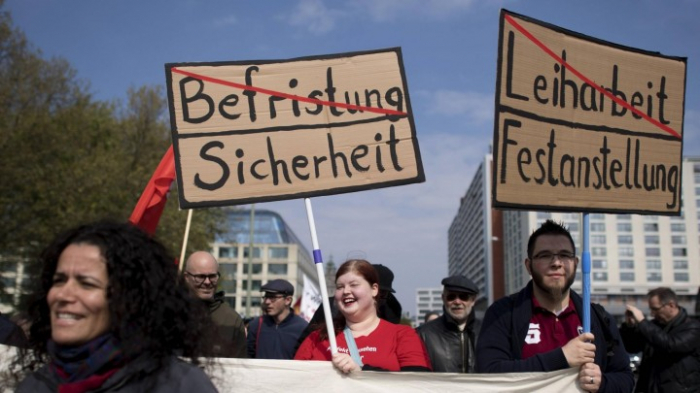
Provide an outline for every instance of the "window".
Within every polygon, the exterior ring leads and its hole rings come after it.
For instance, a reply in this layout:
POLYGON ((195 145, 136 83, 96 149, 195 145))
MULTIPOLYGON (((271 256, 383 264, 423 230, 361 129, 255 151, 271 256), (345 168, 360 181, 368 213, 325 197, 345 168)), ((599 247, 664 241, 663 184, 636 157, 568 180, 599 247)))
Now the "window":
POLYGON ((604 220, 605 219, 605 215, 604 214, 596 213, 591 213, 589 216, 590 219, 604 220))
POLYGON ((608 279, 608 277, 607 272, 594 272, 593 271, 592 276, 593 281, 607 281, 608 279))
POLYGON ((617 217, 618 220, 627 220, 625 221, 631 220, 631 214, 618 214, 617 217))
POLYGON ((537 212, 537 218, 540 219, 550 219, 551 217, 551 213, 547 212, 537 212))
POLYGON ((647 281, 650 282, 658 282, 662 281, 662 276, 661 272, 647 272, 647 281))
POLYGON ((591 235, 591 244, 596 244, 605 245, 606 243, 606 236, 604 235, 591 235))
POLYGON ((673 264, 674 269, 679 270, 687 270, 688 268, 688 261, 686 260, 675 260, 674 259, 673 264))
MULTIPOLYGON (((253 258, 260 258, 261 256, 261 251, 260 247, 254 247, 253 252, 253 258)), ((244 258, 248 258, 249 256, 249 247, 244 247, 243 252, 243 256, 244 258)))
POLYGON ((620 260, 619 261, 619 265, 620 269, 634 269, 634 261, 632 260, 622 259, 620 260))
POLYGON ((673 248, 672 251, 672 255, 675 257, 683 256, 683 257, 687 256, 687 249, 685 248, 673 248))
POLYGON ((288 271, 288 265, 285 263, 269 263, 268 266, 268 273, 270 274, 287 275, 288 271))
POLYGON ((660 270, 661 268, 661 261, 659 260, 647 260, 646 262, 646 266, 647 270, 660 270))
MULTIPOLYGON (((262 271, 262 264, 260 263, 255 263, 253 264, 252 265, 252 274, 260 274, 262 271)), ((243 267, 243 274, 248 274, 249 268, 249 264, 244 262, 243 267)))
POLYGON ((236 291, 237 264, 227 263, 220 263, 219 268, 221 275, 219 282, 220 287, 228 294, 234 294, 236 291))
MULTIPOLYGON (((252 280, 252 285, 251 287, 252 291, 259 291, 262 285, 260 280, 252 280)), ((242 289, 247 292, 248 285, 248 281, 249 280, 245 279, 242 282, 242 289)), ((259 296, 255 296, 255 297, 259 299, 259 296)))
POLYGON ((591 255, 594 256, 607 256, 607 249, 604 247, 591 247, 591 255))
POLYGON ((645 255, 649 257, 659 257, 660 255, 660 248, 652 247, 649 247, 645 248, 645 255))
POLYGON ((595 259, 593 260, 592 261, 592 267, 596 269, 606 269, 607 267, 607 260, 595 259))
POLYGON ((237 248, 233 247, 220 247, 219 250, 219 258, 236 258, 237 256, 236 254, 237 248))
POLYGON ((590 226, 590 230, 593 232, 604 232, 605 230, 605 223, 591 223, 590 226))
MULTIPOLYGON (((251 298, 250 307, 253 308, 259 308, 261 305, 262 300, 260 296, 253 296, 251 293, 251 298)), ((247 306, 247 296, 243 296, 242 299, 242 306, 245 307, 247 306)))
POLYGON ((648 244, 659 244, 659 236, 657 235, 645 235, 645 243, 648 244))
POLYGON ((675 235, 671 237, 672 243, 673 244, 686 244, 686 236, 682 235, 675 235))
POLYGON ((620 272, 620 281, 627 282, 633 282, 635 278, 635 273, 633 272, 620 272))
POLYGON ((428 302, 430 301, 430 297, 419 297, 419 302, 428 302))
POLYGON ((567 229, 568 228, 570 232, 578 232, 579 230, 579 223, 577 222, 569 222, 567 223, 566 224, 567 229))
POLYGON ((656 223, 644 223, 644 231, 649 232, 658 232, 658 224, 656 223))
POLYGON ((288 248, 286 247, 269 247, 268 251, 269 253, 269 258, 272 259, 284 259, 288 258, 288 248))
POLYGON ((685 272, 675 272, 674 275, 674 280, 677 282, 688 282, 689 280, 689 273, 685 272))
POLYGON ((684 223, 672 223, 671 226, 671 231, 676 232, 685 232, 686 228, 684 223))
POLYGON ((618 250, 618 256, 623 257, 630 257, 634 256, 634 248, 632 247, 619 247, 618 250))
POLYGON ((632 244, 633 242, 633 237, 630 235, 618 235, 618 244, 632 244))
POLYGON ((632 230, 632 224, 630 223, 617 223, 617 228, 618 232, 631 232, 632 230))

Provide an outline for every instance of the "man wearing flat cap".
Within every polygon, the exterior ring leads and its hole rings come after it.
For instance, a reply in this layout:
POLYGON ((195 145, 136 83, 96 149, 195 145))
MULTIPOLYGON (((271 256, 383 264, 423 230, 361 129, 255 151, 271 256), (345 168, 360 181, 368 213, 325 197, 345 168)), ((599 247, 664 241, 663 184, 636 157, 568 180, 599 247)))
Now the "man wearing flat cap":
POLYGON ((282 279, 275 279, 260 287, 263 293, 262 306, 265 315, 255 318, 250 323, 247 336, 248 358, 269 359, 293 359, 298 338, 308 324, 304 319, 294 314, 291 307, 294 288, 290 282, 282 279))
POLYGON ((444 313, 439 317, 420 326, 417 330, 425 345, 435 372, 473 373, 475 365, 475 350, 477 323, 472 311, 478 292, 476 284, 466 277, 461 275, 453 275, 442 280, 443 290, 442 297, 444 313))

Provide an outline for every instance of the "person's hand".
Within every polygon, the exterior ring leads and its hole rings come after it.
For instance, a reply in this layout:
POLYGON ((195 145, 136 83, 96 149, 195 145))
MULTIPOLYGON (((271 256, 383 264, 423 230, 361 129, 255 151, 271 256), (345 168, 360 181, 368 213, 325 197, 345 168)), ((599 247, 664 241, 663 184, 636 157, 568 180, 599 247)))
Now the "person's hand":
POLYGON ((586 363, 590 363, 594 361, 595 351, 595 345, 591 342, 595 339, 592 333, 583 333, 582 334, 570 340, 562 349, 563 352, 570 367, 580 366, 586 363))
POLYGON ((579 374, 579 381, 581 388, 587 391, 592 392, 597 392, 599 389, 602 382, 602 374, 600 368, 597 364, 590 362, 592 363, 586 363, 581 366, 579 374))
POLYGON ((638 323, 644 320, 644 316, 642 312, 636 307, 630 304, 627 304, 626 307, 627 310, 631 314, 634 321, 633 324, 638 323))
POLYGON ((356 371, 361 371, 361 367, 356 363, 353 360, 350 355, 342 353, 337 353, 332 355, 332 362, 335 367, 340 371, 346 374, 356 371))

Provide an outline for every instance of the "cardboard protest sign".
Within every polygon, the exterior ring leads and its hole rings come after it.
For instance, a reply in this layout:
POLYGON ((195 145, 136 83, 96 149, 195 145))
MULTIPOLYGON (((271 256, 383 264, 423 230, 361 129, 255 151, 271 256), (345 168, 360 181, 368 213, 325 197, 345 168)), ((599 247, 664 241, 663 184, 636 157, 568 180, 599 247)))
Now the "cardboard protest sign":
POLYGON ((503 208, 521 208, 535 210, 617 212, 672 215, 680 214, 682 144, 686 74, 686 59, 621 46, 589 37, 504 10, 501 12, 494 140, 493 206, 503 208))
POLYGON ((404 72, 400 49, 395 49, 270 61, 165 64, 172 131, 181 208, 219 206, 343 193, 425 181, 404 72))

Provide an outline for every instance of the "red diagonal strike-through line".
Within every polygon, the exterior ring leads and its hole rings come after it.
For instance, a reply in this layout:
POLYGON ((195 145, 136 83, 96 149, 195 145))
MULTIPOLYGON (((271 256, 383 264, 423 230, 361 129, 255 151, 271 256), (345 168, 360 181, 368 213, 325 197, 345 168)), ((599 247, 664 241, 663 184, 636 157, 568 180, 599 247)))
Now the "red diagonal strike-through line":
POLYGON ((172 72, 188 76, 200 80, 246 90, 255 91, 260 93, 299 101, 327 106, 339 107, 343 108, 370 112, 382 114, 404 116, 408 113, 387 109, 361 106, 338 102, 325 101, 286 93, 238 83, 210 77, 186 71, 173 67, 172 72))
POLYGON ((570 71, 580 79, 587 83, 606 96, 637 115, 671 135, 679 139, 682 139, 680 134, 671 128, 650 117, 646 114, 631 106, 630 104, 614 95, 602 87, 596 84, 578 71, 556 54, 522 26, 515 21, 511 16, 505 15, 506 20, 519 31, 546 53, 570 71))

